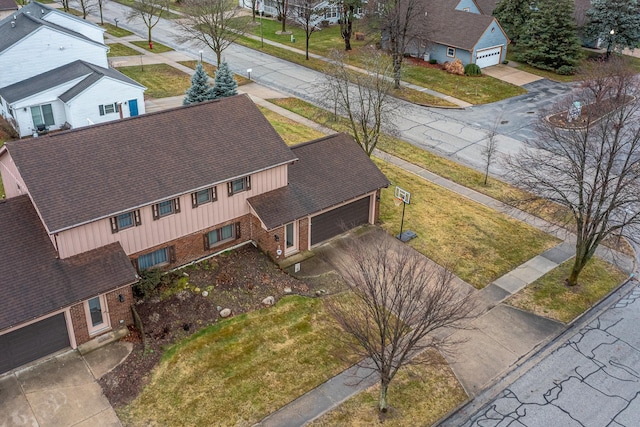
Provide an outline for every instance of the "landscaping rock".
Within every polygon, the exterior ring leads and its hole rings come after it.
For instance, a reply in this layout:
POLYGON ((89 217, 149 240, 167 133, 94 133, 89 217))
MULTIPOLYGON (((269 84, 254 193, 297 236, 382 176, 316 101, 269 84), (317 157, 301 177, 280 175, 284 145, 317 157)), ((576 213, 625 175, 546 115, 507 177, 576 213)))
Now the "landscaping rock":
POLYGON ((325 294, 326 294, 326 290, 322 289, 320 289, 315 292, 316 296, 321 296, 325 294))
POLYGON ((292 288, 290 287, 285 287, 284 289, 284 293, 287 294, 291 294, 292 292, 292 288))
POLYGON ((222 309, 222 307, 221 306, 217 306, 216 308, 219 313, 222 309))
POLYGON ((270 306, 274 305, 275 301, 275 298, 272 296, 268 296, 262 300, 262 304, 265 305, 270 306))
POLYGON ((226 308, 222 310, 221 310, 219 314, 223 318, 229 317, 231 314, 231 309, 226 308))
POLYGON ((207 292, 206 290, 202 292, 202 296, 205 297, 207 297, 209 293, 208 294, 208 290, 207 292))

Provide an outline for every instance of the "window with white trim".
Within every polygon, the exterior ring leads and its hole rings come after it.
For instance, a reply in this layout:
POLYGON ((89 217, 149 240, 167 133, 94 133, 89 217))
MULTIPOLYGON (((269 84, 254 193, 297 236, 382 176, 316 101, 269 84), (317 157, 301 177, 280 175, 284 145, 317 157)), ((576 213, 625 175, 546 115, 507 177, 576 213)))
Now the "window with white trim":
POLYGON ((100 116, 103 116, 107 114, 110 114, 119 112, 119 106, 117 102, 116 102, 109 104, 99 105, 99 110, 100 116))
POLYGON ((180 212, 180 202, 178 198, 168 200, 152 205, 153 220, 155 220, 180 212))
POLYGON ((231 196, 237 193, 250 190, 251 188, 251 182, 250 175, 242 178, 236 179, 227 183, 228 191, 228 195, 231 196))
POLYGON ((207 189, 200 190, 191 194, 192 200, 192 207, 195 208, 203 204, 217 201, 217 189, 215 186, 207 189))
POLYGON ((447 51, 446 53, 447 57, 455 57, 455 48, 451 47, 447 47, 447 51))
POLYGON ((119 231, 136 226, 140 226, 141 224, 140 210, 136 210, 134 211, 126 212, 115 216, 110 218, 110 221, 112 233, 116 233, 119 231))
POLYGON ((208 250, 223 243, 236 239, 240 238, 240 223, 232 223, 216 229, 204 234, 204 246, 205 250, 208 250))

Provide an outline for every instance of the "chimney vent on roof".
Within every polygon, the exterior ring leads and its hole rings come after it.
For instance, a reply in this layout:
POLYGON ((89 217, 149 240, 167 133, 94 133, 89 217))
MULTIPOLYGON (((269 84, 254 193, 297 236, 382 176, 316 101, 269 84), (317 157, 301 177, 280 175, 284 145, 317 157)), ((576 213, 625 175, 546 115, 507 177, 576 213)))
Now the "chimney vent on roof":
POLYGON ((45 12, 45 10, 43 9, 41 9, 41 14, 44 14, 45 12))

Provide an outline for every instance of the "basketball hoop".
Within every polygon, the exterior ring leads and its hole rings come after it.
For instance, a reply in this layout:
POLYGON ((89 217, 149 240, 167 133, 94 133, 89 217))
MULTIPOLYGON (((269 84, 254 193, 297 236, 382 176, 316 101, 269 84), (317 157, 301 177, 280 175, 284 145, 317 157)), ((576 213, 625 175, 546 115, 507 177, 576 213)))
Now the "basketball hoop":
POLYGON ((394 203, 396 207, 401 205, 403 203, 403 199, 398 197, 394 197, 394 203))

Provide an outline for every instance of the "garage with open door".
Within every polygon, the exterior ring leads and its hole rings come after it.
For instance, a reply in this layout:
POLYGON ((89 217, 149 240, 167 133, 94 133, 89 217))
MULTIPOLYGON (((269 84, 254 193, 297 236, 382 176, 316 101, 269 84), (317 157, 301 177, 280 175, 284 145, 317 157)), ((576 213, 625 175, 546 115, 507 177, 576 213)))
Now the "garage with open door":
POLYGON ((369 222, 370 210, 370 197, 366 197, 339 207, 311 218, 311 246, 320 243, 344 232, 345 231, 369 222))
POLYGON ((33 361, 70 346, 69 338, 64 313, 60 313, 12 332, 0 336, 0 374, 6 372, 33 361))
POLYGON ((502 47, 489 48, 491 49, 478 50, 476 56, 476 65, 482 68, 500 64, 501 52, 502 47))

